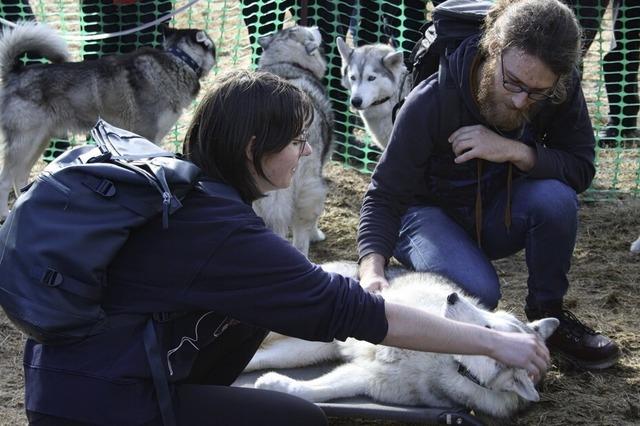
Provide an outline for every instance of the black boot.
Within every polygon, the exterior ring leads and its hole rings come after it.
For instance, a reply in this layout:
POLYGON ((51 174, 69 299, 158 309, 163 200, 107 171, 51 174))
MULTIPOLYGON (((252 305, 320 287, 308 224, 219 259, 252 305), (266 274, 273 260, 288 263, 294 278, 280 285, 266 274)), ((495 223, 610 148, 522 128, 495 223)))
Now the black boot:
POLYGON ((547 339, 547 344, 552 353, 556 352, 567 359, 576 366, 585 369, 605 369, 615 364, 620 356, 620 350, 617 344, 611 339, 597 332, 585 325, 566 309, 550 309, 525 307, 525 313, 530 321, 547 317, 553 317, 560 320, 560 324, 552 336, 547 339))

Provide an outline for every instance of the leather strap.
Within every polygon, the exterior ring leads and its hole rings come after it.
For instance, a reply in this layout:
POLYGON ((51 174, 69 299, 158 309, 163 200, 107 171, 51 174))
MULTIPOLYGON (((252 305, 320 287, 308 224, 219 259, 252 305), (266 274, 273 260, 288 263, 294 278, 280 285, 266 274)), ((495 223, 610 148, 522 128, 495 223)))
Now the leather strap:
POLYGON ((508 166, 507 187, 507 198, 504 215, 504 223, 508 233, 512 222, 511 211, 511 206, 512 184, 513 166, 510 162, 508 166))
POLYGON ((482 199, 481 180, 483 169, 483 159, 477 159, 477 186, 476 191, 475 210, 475 214, 476 236, 478 247, 481 248, 481 242, 482 220, 482 199))

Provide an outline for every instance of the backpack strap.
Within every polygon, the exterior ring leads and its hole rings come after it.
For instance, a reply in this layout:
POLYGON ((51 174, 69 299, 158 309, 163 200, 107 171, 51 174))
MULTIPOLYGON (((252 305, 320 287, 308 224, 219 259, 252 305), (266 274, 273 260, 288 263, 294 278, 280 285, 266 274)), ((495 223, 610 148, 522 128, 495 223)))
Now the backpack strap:
POLYGON ((448 128, 452 128, 452 120, 457 121, 453 127, 458 128, 462 125, 461 112, 462 104, 461 106, 460 98, 453 80, 449 74, 448 55, 442 55, 440 59, 440 64, 438 72, 438 85, 440 93, 440 130, 443 131, 448 128))
POLYGON ((153 317, 147 321, 143 335, 144 345, 158 401, 160 409, 163 424, 166 426, 177 426, 171 394, 166 372, 166 367, 162 361, 160 348, 155 330, 153 317))
POLYGON ((232 200, 238 201, 244 203, 239 194, 234 188, 226 184, 217 181, 209 180, 201 180, 196 184, 195 188, 209 195, 216 196, 232 200))

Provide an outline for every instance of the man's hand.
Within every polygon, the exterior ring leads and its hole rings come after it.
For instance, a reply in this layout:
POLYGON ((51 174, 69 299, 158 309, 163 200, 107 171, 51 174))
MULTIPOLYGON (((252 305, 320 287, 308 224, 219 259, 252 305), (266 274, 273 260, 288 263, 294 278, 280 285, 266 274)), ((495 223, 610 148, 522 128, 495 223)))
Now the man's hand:
POLYGON ((450 135, 449 141, 456 156, 455 163, 459 164, 474 159, 481 159, 497 163, 511 162, 522 171, 529 171, 535 164, 536 154, 534 149, 521 142, 509 139, 502 136, 482 125, 474 125, 472 126, 465 126, 460 128, 450 135))
POLYGON ((359 277, 361 286, 366 290, 373 292, 377 292, 389 287, 389 284, 385 277, 384 272, 385 259, 380 254, 372 253, 363 258, 360 263, 359 270, 359 277))

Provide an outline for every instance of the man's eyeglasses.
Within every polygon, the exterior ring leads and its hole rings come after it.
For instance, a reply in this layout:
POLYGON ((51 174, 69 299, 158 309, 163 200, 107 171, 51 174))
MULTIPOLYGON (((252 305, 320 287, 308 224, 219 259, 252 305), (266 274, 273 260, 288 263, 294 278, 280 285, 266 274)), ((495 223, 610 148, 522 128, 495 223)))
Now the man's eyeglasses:
POLYGON ((507 80, 505 75, 503 59, 503 55, 502 53, 500 58, 501 62, 501 66, 503 81, 503 87, 508 91, 514 93, 520 93, 524 92, 527 93, 528 98, 535 101, 541 101, 550 99, 554 98, 552 94, 558 82, 557 80, 553 87, 549 89, 545 89, 544 91, 531 91, 528 87, 520 85, 514 82, 507 80))

